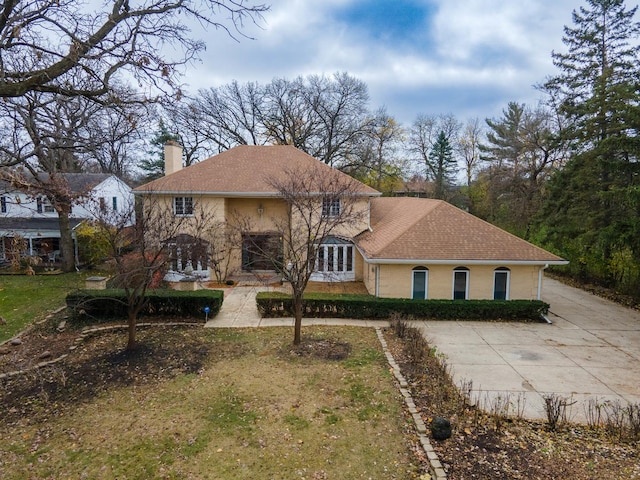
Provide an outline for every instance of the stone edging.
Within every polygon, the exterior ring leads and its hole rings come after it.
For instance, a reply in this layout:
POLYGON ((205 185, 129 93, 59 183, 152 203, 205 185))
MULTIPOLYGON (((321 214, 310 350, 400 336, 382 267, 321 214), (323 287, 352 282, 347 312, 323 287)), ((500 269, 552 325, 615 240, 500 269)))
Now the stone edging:
POLYGON ((427 428, 421 416, 417 410, 412 397, 408 389, 408 383, 402 374, 398 365, 389 350, 380 327, 374 327, 388 362, 392 369, 393 373, 399 384, 399 389, 404 398, 407 407, 413 418, 420 443, 429 461, 429 473, 434 480, 446 480, 446 474, 441 463, 426 434, 427 428))

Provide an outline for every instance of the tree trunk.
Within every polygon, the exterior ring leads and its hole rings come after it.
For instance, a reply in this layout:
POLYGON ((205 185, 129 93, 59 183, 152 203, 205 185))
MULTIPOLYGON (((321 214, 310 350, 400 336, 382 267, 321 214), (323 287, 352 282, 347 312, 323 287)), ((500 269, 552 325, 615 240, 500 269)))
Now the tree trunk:
POLYGON ((136 330, 137 316, 135 313, 129 312, 128 317, 128 339, 126 349, 128 351, 133 351, 136 347, 136 330))
POLYGON ((71 227, 70 225, 69 212, 65 210, 58 210, 59 225, 60 233, 60 245, 62 268, 63 272, 71 272, 75 270, 75 254, 71 227))
POLYGON ((293 299, 294 305, 294 315, 295 319, 294 324, 294 339, 293 344, 298 346, 301 342, 301 326, 302 320, 303 300, 302 295, 298 295, 294 294, 293 299))

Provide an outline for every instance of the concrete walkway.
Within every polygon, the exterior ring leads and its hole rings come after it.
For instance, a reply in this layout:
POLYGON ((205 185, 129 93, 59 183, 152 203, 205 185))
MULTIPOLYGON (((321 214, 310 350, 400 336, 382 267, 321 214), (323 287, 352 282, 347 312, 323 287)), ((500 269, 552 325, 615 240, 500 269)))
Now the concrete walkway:
MULTIPOLYGON (((280 289, 272 287, 240 284, 229 291, 225 293, 224 301, 220 311, 216 317, 210 320, 204 326, 208 328, 289 326, 293 327, 294 321, 293 317, 283 318, 261 318, 256 307, 256 293, 260 291, 276 291, 280 289)), ((318 318, 305 318, 302 325, 342 325, 372 327, 376 326, 383 327, 388 326, 388 322, 344 319, 318 318)))
MULTIPOLYGON (((499 398, 510 402, 512 413, 520 409, 527 418, 545 418, 543 395, 554 393, 569 398, 576 402, 567 412, 574 421, 585 421, 585 408, 590 401, 640 402, 640 313, 547 278, 543 290, 543 299, 551 305, 551 325, 542 323, 508 323, 419 321, 414 323, 444 357, 452 369, 454 380, 459 386, 466 381, 472 381, 474 400, 487 409, 499 398)), ((205 327, 293 326, 293 318, 261 319, 256 309, 255 292, 274 288, 240 285, 229 291, 219 314, 207 323, 205 327)), ((386 326, 387 322, 337 319, 304 319, 303 324, 377 326, 386 326)))

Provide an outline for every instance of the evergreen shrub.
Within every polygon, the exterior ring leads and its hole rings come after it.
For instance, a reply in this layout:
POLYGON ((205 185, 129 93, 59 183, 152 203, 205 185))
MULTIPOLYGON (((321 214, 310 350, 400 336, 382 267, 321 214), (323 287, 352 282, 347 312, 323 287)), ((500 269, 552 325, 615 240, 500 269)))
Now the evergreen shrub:
MULTIPOLYGON (((404 318, 446 320, 498 320, 521 321, 543 321, 542 317, 548 313, 549 304, 538 300, 421 300, 390 298, 380 298, 364 295, 326 294, 305 294, 303 313, 305 317, 326 318, 386 319, 394 315, 404 318)), ((263 317, 284 317, 293 316, 292 296, 278 292, 259 292, 256 299, 259 312, 263 317)))
MULTIPOLYGON (((205 317, 204 308, 209 307, 209 318, 214 317, 220 310, 223 300, 224 292, 220 290, 181 291, 166 289, 148 290, 145 296, 147 303, 140 313, 140 317, 151 317, 155 316, 196 318, 204 321, 205 317)), ((74 316, 88 316, 101 319, 127 318, 127 301, 124 289, 107 289, 103 290, 79 290, 66 296, 66 305, 74 312, 74 316)))

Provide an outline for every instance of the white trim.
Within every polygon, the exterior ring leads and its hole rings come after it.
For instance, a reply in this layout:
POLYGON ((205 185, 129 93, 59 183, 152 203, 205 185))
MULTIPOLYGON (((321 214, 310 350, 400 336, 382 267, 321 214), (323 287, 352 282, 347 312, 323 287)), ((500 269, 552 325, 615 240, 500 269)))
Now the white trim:
POLYGON ((410 271, 412 272, 411 279, 411 285, 410 298, 414 300, 414 290, 415 274, 418 272, 425 274, 425 280, 424 299, 428 299, 429 272, 428 268, 424 267, 421 269, 415 269, 415 268, 410 271))
POLYGON ((355 281, 355 252, 353 243, 322 243, 317 248, 314 268, 315 269, 310 278, 311 281, 327 282, 336 281, 355 281), (320 250, 322 250, 323 265, 319 265, 318 259, 320 250), (338 261, 341 257, 339 251, 342 251, 342 265, 338 266, 338 261), (348 264, 349 255, 347 251, 351 250, 351 265, 348 264), (328 269, 329 265, 329 261, 331 261, 331 270, 328 269), (329 252, 331 248, 331 258, 329 258, 329 252))
POLYGON ((452 299, 455 299, 455 283, 456 273, 465 273, 465 300, 469 299, 470 272, 471 271, 467 269, 457 268, 452 271, 452 299))
POLYGON ((508 268, 500 270, 501 269, 496 269, 492 272, 494 273, 493 278, 493 297, 495 300, 496 288, 496 277, 498 273, 505 273, 507 274, 506 285, 505 300, 509 300, 510 298, 510 277, 511 273, 509 269, 508 268))

